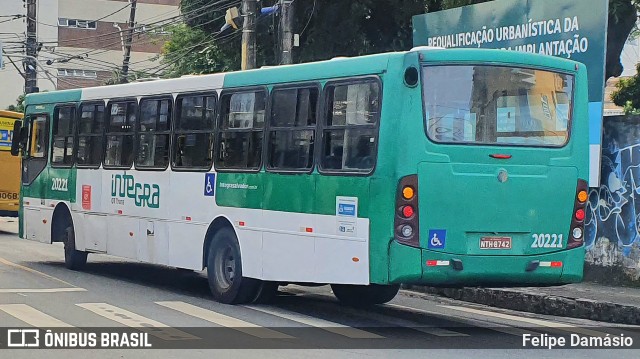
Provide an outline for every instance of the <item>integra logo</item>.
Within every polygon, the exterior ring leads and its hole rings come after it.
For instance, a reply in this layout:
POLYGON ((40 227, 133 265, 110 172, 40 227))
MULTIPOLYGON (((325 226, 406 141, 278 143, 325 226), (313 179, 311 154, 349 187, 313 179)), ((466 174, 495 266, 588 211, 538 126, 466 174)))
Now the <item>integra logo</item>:
POLYGON ((124 201, 117 198, 132 198, 137 207, 159 208, 160 188, 158 184, 148 184, 136 183, 133 175, 124 174, 124 175, 117 174, 112 176, 111 192, 113 204, 120 204, 124 205, 124 201))

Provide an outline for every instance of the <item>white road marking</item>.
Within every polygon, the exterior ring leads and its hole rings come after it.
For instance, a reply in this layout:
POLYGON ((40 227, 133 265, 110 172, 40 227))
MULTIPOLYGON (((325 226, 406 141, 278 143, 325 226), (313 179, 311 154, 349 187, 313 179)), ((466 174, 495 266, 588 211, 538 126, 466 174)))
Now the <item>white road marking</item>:
POLYGON ((31 268, 20 265, 9 261, 2 258, 0 258, 0 264, 19 269, 26 271, 30 273, 38 275, 42 277, 62 283, 70 287, 72 287, 77 288, 77 287, 67 282, 55 277, 49 275, 38 271, 31 268))
POLYGON ((87 291, 84 288, 72 287, 69 288, 36 288, 14 289, 4 289, 0 288, 0 293, 49 293, 70 292, 74 292, 87 291))
POLYGON ((30 325, 38 328, 61 327, 72 327, 71 325, 52 317, 26 304, 0 304, 0 310, 30 325))
POLYGON ((394 304, 385 304, 387 306, 406 311, 410 311, 432 316, 460 323, 467 326, 471 325, 484 328, 503 333, 521 337, 524 334, 531 334, 531 332, 517 328, 497 323, 491 323, 491 327, 487 327, 486 322, 482 322, 478 320, 463 318, 465 319, 450 317, 440 312, 436 312, 394 304))
POLYGON ((383 337, 373 333, 343 325, 341 324, 305 315, 284 310, 270 306, 264 306, 246 305, 244 307, 293 321, 317 328, 343 336, 355 339, 382 339, 383 337))
POLYGON ((515 321, 531 324, 542 327, 550 328, 592 336, 605 336, 608 334, 574 326, 569 324, 531 318, 523 317, 500 313, 464 307, 440 305, 440 307, 474 314, 515 321))
MULTIPOLYGON (((382 322, 398 327, 408 328, 428 334, 441 337, 465 337, 470 335, 437 327, 431 327, 424 324, 394 317, 369 311, 365 314, 367 318, 382 322)), ((362 312, 351 308, 342 307, 340 311, 348 312, 357 315, 362 315, 362 312)))
POLYGON ((225 327, 237 330, 246 334, 265 339, 291 339, 292 337, 286 334, 235 318, 213 311, 192 305, 184 302, 176 301, 167 301, 163 302, 154 302, 157 304, 206 321, 225 327))
POLYGON ((192 340, 201 338, 168 326, 162 323, 112 305, 105 303, 81 303, 76 305, 103 317, 129 327, 137 328, 152 335, 164 340, 192 340))

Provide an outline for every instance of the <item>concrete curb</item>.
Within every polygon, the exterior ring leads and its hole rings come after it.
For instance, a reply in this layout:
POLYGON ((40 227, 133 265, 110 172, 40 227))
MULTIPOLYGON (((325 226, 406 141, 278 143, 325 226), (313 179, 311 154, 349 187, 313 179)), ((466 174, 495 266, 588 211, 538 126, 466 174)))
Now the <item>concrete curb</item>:
POLYGON ((631 325, 640 325, 640 307, 586 299, 557 296, 514 289, 475 288, 471 287, 459 288, 442 288, 408 285, 402 285, 403 289, 416 292, 436 295, 458 300, 486 305, 494 307, 556 316, 560 316, 631 325))

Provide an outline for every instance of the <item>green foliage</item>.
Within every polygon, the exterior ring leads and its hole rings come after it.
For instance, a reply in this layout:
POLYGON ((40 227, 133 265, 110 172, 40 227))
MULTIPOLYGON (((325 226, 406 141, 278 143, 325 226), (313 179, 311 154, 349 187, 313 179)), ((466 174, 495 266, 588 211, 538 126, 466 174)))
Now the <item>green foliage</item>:
POLYGON ((640 64, 635 68, 638 73, 634 76, 629 78, 621 78, 616 86, 616 91, 612 92, 611 98, 616 105, 624 107, 625 113, 630 114, 636 112, 640 109, 640 64))
MULTIPOLYGON (((493 0, 359 0, 355 1, 333 0, 296 0, 294 28, 300 33, 300 47, 294 50, 294 62, 306 62, 328 59, 338 56, 355 56, 392 51, 406 50, 412 47, 413 37, 411 25, 413 15, 486 2, 493 0)), ((155 72, 165 72, 165 76, 174 77, 186 74, 200 74, 236 70, 240 68, 240 48, 241 35, 239 30, 229 36, 221 37, 217 34, 224 21, 225 7, 215 6, 205 0, 181 0, 181 9, 187 20, 187 24, 170 28, 171 38, 165 45, 163 63, 155 72)), ((640 0, 610 0, 606 78, 618 75, 623 71, 619 59, 622 48, 636 21, 640 0)), ((278 65, 278 16, 259 17, 257 33, 257 66, 278 65)), ((261 6, 272 6, 277 0, 263 0, 261 6)))
MULTIPOLYGON (((426 12, 429 3, 433 3, 431 9, 439 8, 441 1, 407 0, 365 0, 355 1, 333 0, 296 0, 295 28, 300 32, 300 45, 295 54, 295 61, 304 62, 328 59, 338 56, 355 56, 382 52, 406 50, 412 46, 411 16, 426 12)), ((240 69, 240 30, 227 37, 218 38, 217 33, 224 23, 222 19, 226 10, 210 7, 205 10, 206 14, 187 21, 187 26, 182 25, 171 29, 171 39, 164 47, 164 63, 168 71, 165 75, 173 77, 185 74, 199 74, 240 69)), ((257 52, 258 66, 278 64, 277 36, 278 16, 265 16, 258 19, 257 42, 257 52)), ((188 19, 194 16, 192 12, 203 6, 203 0, 182 0, 181 9, 188 19)), ((272 5, 275 1, 263 1, 262 7, 272 5)))
POLYGON ((11 105, 6 108, 6 110, 16 112, 24 113, 24 105, 25 95, 23 94, 16 99, 16 105, 11 105))
POLYGON ((229 71, 235 68, 234 64, 239 63, 239 54, 237 49, 241 49, 239 43, 232 43, 236 51, 231 51, 231 43, 224 44, 222 40, 220 43, 207 32, 199 28, 182 24, 168 28, 172 40, 165 43, 163 50, 164 57, 163 61, 166 65, 165 77, 175 77, 187 74, 200 74, 229 71))

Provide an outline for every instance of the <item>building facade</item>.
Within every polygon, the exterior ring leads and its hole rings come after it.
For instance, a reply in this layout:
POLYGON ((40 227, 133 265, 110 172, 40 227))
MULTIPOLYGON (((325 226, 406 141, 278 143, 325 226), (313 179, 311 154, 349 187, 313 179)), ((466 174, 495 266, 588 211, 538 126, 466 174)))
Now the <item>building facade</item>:
MULTIPOLYGON (((37 34, 38 40, 42 45, 38 54, 38 60, 45 70, 38 69, 38 85, 41 90, 65 89, 103 85, 107 81, 115 77, 122 66, 131 5, 129 0, 37 0, 37 34)), ((157 61, 166 37, 165 27, 181 21, 179 7, 180 0, 137 0, 135 23, 130 62, 130 74, 138 72, 160 73, 164 67, 157 61)), ((23 80, 17 70, 11 63, 7 63, 0 72, 0 82, 10 85, 2 86, 7 90, 0 92, 0 107, 4 108, 13 103, 18 96, 23 93, 23 80)), ((0 34, 6 49, 17 54, 20 44, 6 41, 13 37, 18 42, 24 42, 26 35, 26 18, 0 23, 0 34)), ((5 5, 0 12, 27 15, 23 0, 2 0, 8 4, 11 10, 5 11, 5 5)), ((21 59, 15 57, 16 65, 21 69, 21 59)), ((8 50, 4 59, 8 62, 8 50)))

